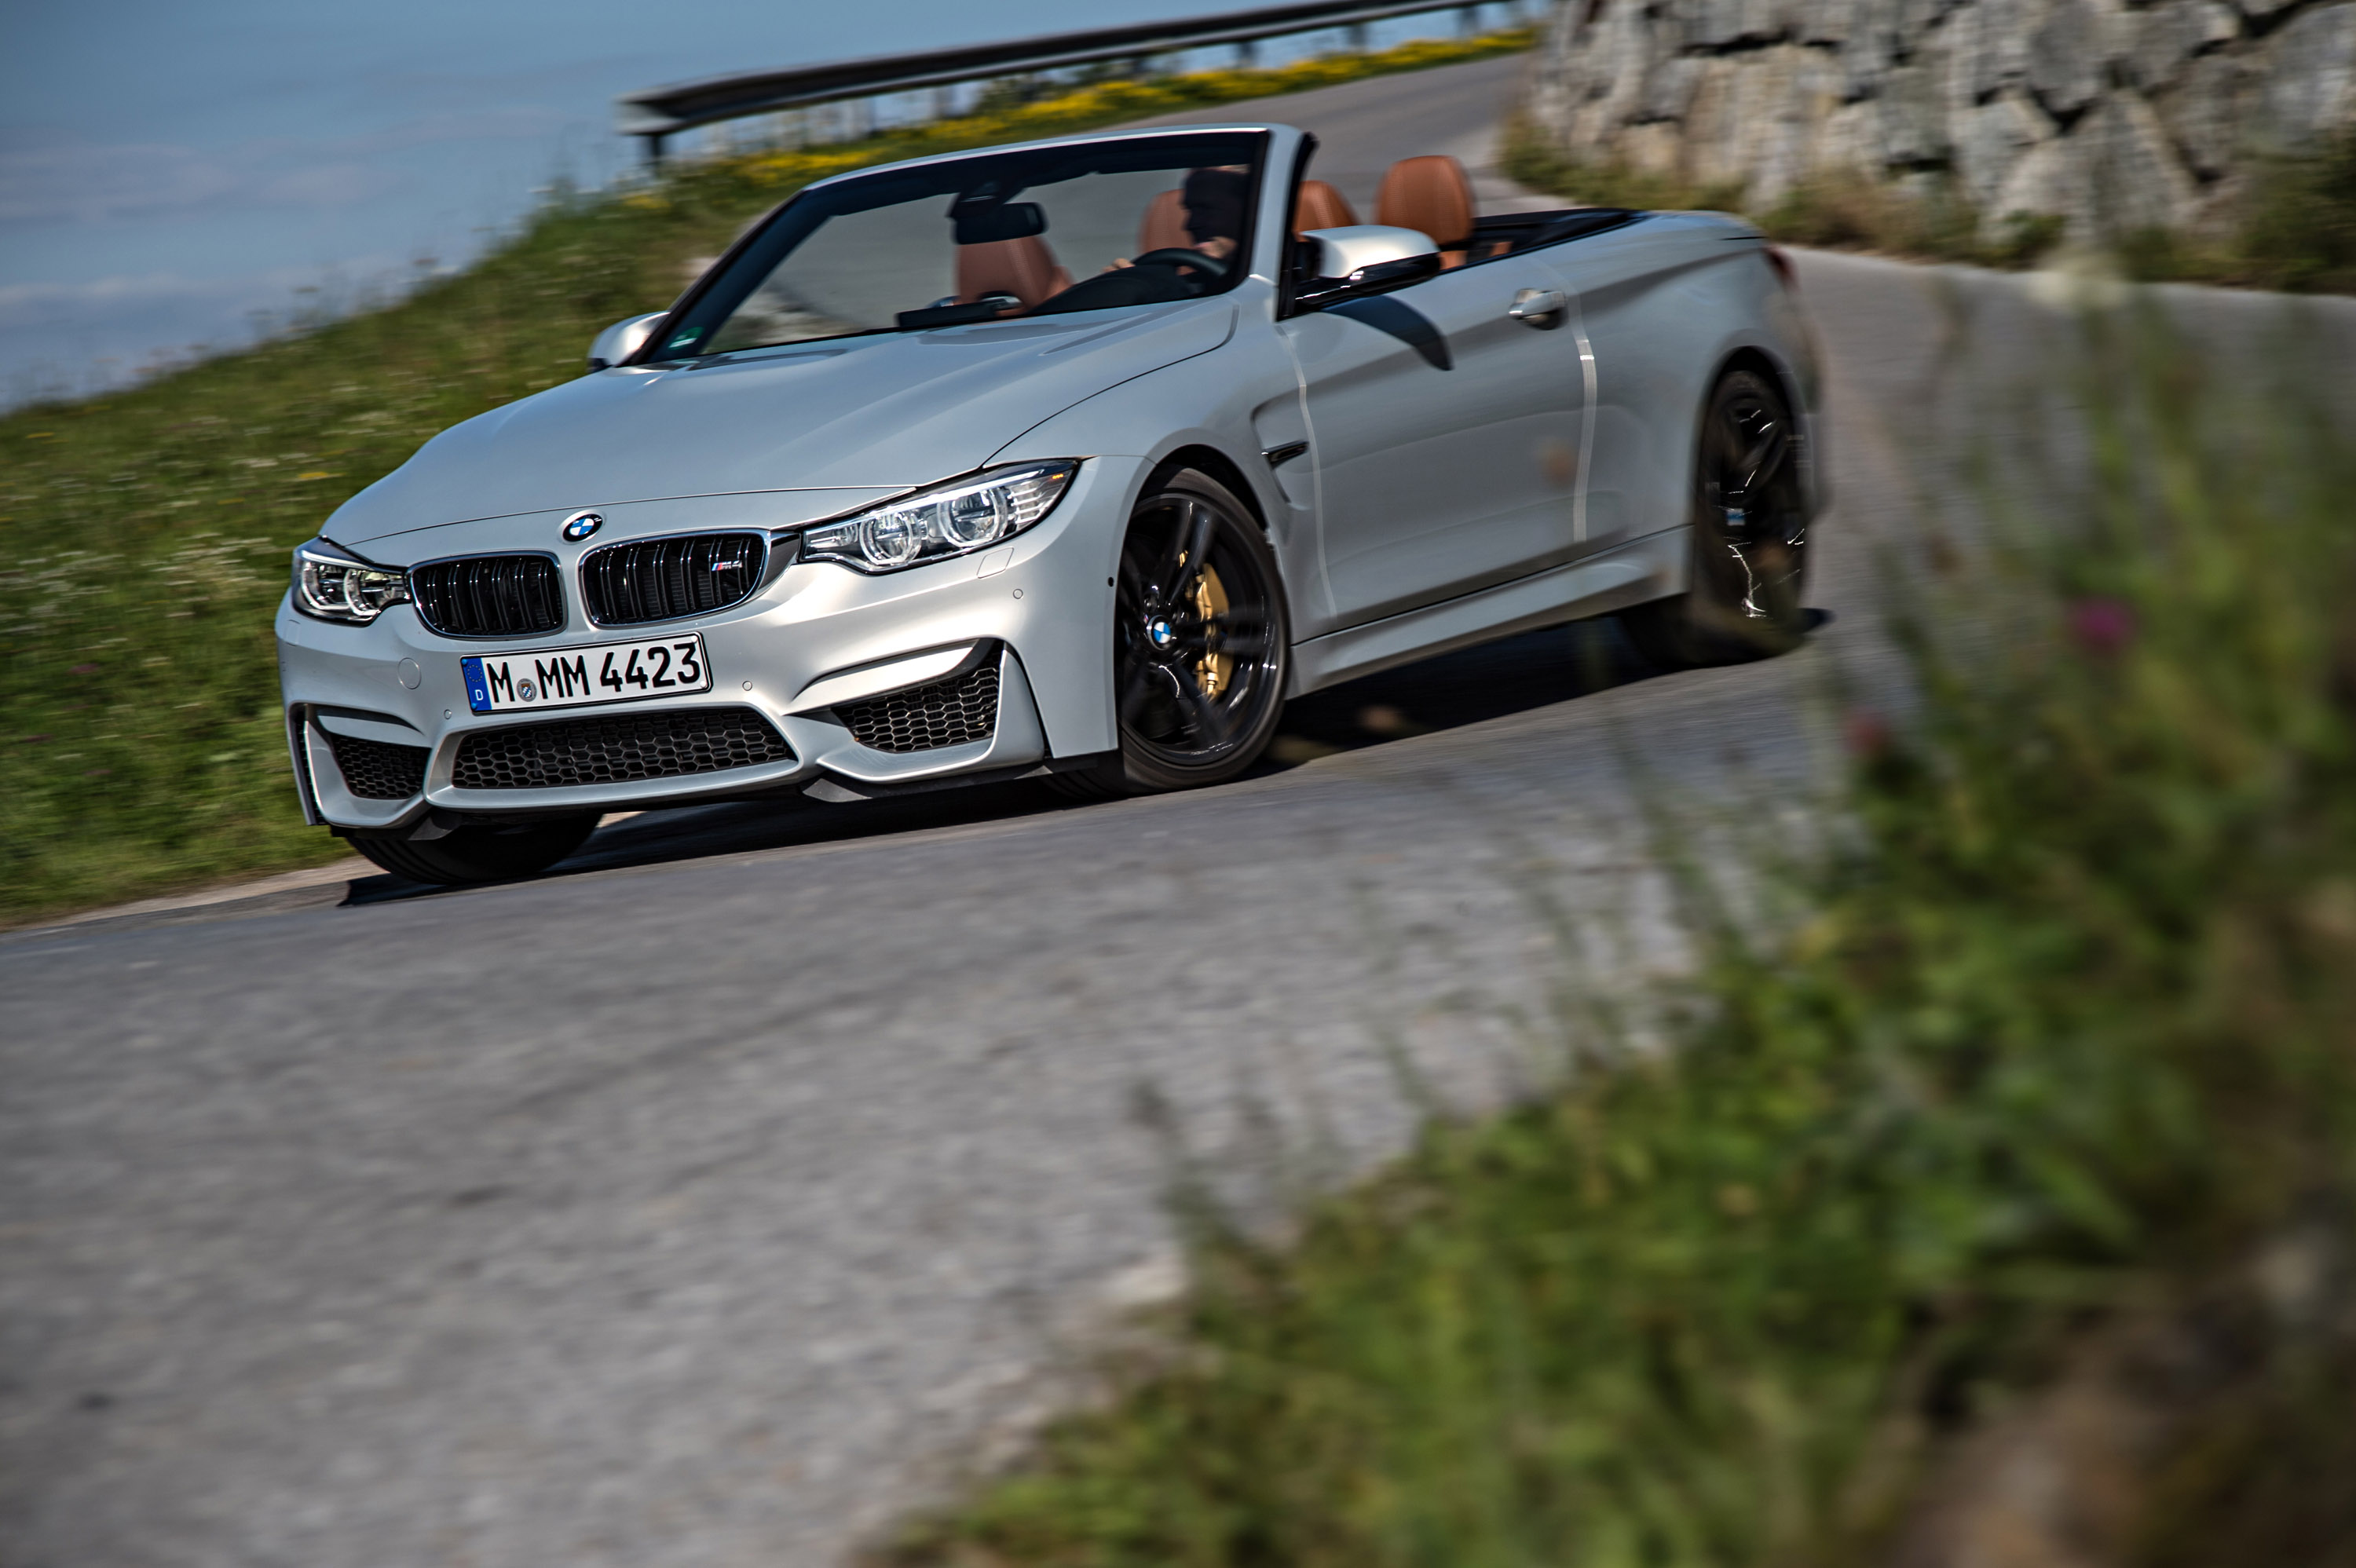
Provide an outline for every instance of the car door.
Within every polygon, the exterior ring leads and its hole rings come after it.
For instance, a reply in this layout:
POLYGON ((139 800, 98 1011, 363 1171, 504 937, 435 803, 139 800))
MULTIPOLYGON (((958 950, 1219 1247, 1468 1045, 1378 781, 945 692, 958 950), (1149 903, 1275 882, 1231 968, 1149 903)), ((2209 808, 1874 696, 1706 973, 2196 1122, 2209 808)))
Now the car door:
POLYGON ((1359 624, 1537 571, 1580 553, 1573 523, 1585 384, 1572 303, 1543 320, 1513 316, 1517 298, 1563 290, 1558 274, 1532 258, 1510 256, 1455 268, 1403 290, 1336 303, 1279 324, 1299 368, 1317 487, 1327 630, 1359 624))
POLYGON ((1739 263, 1740 254, 1718 230, 1700 234, 1655 215, 1622 228, 1536 251, 1579 303, 1580 331, 1596 369, 1581 513, 1585 544, 1596 549, 1687 524, 1696 421, 1712 364, 1713 344, 1727 320, 1724 291, 1712 285, 1711 268, 1739 263))

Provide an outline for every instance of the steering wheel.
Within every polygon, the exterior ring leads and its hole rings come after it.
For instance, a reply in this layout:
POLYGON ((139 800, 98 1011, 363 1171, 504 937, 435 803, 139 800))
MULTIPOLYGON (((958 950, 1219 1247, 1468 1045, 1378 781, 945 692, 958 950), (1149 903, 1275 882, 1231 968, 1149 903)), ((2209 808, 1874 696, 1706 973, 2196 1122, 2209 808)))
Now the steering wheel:
POLYGON ((1215 281, 1224 280, 1231 269, 1231 260, 1211 256, 1199 251, 1183 248, 1166 248, 1151 251, 1132 259, 1131 267, 1188 268, 1203 272, 1215 281))

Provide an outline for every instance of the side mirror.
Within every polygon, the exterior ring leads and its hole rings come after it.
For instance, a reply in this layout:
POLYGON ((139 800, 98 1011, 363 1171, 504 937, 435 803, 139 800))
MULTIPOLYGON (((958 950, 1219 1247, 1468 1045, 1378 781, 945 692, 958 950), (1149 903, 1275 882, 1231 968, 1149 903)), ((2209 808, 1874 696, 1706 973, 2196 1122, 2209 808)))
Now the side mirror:
POLYGON ((1429 235, 1415 229, 1391 226, 1365 225, 1305 231, 1301 237, 1307 247, 1312 277, 1296 290, 1296 300, 1311 304, 1399 287, 1432 276, 1442 269, 1438 245, 1429 235))
POLYGON ((587 356, 587 368, 593 372, 626 361, 643 347, 658 325, 664 320, 669 313, 659 312, 627 318, 604 330, 594 340, 587 356))

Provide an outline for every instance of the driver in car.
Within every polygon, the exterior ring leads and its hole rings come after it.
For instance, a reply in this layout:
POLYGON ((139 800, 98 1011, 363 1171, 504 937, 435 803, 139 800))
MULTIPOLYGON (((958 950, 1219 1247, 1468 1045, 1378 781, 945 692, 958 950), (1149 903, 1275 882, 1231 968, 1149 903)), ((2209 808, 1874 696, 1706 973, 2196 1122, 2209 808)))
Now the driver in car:
POLYGON ((1184 229, 1196 252, 1218 267, 1192 268, 1175 261, 1178 252, 1154 252, 1172 259, 1171 265, 1140 269, 1128 258, 1116 259, 1087 288, 1088 306, 1155 302, 1186 295, 1187 290, 1173 293, 1169 285, 1182 276, 1190 281, 1199 275, 1221 276, 1239 248, 1250 184, 1248 170, 1233 166, 1213 166, 1190 170, 1180 190, 1184 229), (1106 283, 1109 275, 1128 272, 1133 281, 1129 290, 1106 283), (1148 279, 1147 271, 1160 272, 1160 278, 1148 279))
POLYGON ((1240 240, 1249 185, 1248 171, 1233 167, 1209 167, 1192 170, 1183 185, 1181 201, 1185 212, 1185 228, 1198 251, 1215 260, 1224 261, 1235 254, 1240 240))

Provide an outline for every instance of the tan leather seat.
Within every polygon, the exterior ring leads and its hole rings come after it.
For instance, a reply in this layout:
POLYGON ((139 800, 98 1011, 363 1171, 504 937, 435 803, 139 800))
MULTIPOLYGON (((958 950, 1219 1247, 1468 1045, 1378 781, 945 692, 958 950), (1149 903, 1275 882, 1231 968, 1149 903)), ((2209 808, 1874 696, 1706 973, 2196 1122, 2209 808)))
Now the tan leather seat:
POLYGON ((1302 183, 1296 200, 1293 214, 1293 227, 1296 233, 1315 229, 1356 226, 1359 220, 1347 200, 1334 187, 1324 181, 1308 180, 1302 183))
POLYGON ((1415 229, 1428 234, 1440 246, 1444 268, 1462 265, 1473 236, 1476 215, 1471 185, 1460 163, 1451 155, 1425 155, 1400 160, 1388 170, 1378 191, 1376 221, 1380 224, 1415 229))
POLYGON ((1070 274, 1058 264, 1046 243, 1035 236, 959 246, 956 251, 957 298, 968 304, 991 292, 1012 293, 1028 309, 1073 285, 1070 274))
MULTIPOLYGON (((1195 242, 1186 229, 1182 190, 1173 190, 1160 194, 1150 203, 1140 227, 1135 254, 1168 248, 1193 248, 1195 242)), ((1316 180, 1303 181, 1294 205, 1293 227, 1296 233, 1309 229, 1355 226, 1360 221, 1345 197, 1331 183, 1316 180)))
POLYGON ((1186 229, 1183 190, 1174 188, 1160 194, 1150 203, 1141 219, 1134 254, 1141 255, 1156 250, 1177 248, 1191 249, 1195 244, 1186 229))

